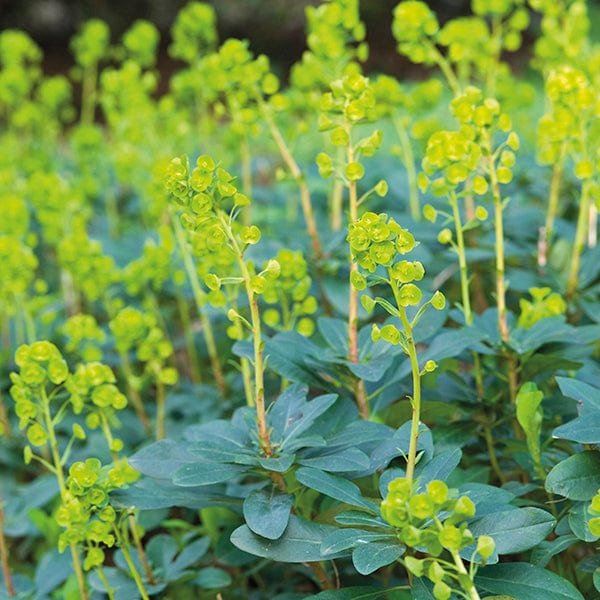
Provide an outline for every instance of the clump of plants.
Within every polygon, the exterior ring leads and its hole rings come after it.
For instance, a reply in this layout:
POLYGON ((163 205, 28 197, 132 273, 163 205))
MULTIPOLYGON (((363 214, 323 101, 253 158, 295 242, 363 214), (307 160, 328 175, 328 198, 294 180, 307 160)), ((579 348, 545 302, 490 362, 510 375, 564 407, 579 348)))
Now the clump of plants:
POLYGON ((0 32, 0 205, 5 216, 0 227, 0 599, 254 599, 581 600, 600 593, 600 445, 598 200, 600 164, 598 46, 590 34, 594 6, 576 1, 473 1, 469 15, 447 19, 420 0, 403 0, 388 17, 399 55, 418 66, 423 80, 367 71, 368 39, 358 0, 325 0, 307 9, 307 50, 287 77, 276 77, 268 57, 255 55, 248 40, 218 40, 216 10, 202 2, 189 2, 173 22, 169 52, 181 65, 166 82, 156 69, 160 35, 153 23, 138 20, 118 41, 97 18, 83 24, 72 40, 74 67, 69 77, 45 75, 40 47, 22 31, 0 32))

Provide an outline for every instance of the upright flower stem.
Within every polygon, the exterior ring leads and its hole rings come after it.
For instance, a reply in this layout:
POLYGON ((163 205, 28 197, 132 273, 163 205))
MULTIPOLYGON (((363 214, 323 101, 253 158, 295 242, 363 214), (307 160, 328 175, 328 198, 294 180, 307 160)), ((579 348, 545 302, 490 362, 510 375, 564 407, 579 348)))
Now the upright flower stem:
POLYGON ((234 253, 243 279, 250 310, 250 322, 253 341, 254 369, 254 404, 256 411, 259 442, 263 455, 268 457, 273 455, 266 419, 264 381, 264 367, 263 344, 261 329, 260 315, 258 306, 257 295, 251 287, 251 275, 244 259, 244 253, 231 229, 231 224, 222 211, 218 211, 217 215, 234 253))
POLYGON ((129 358, 126 352, 120 352, 121 365, 124 373, 128 389, 128 394, 137 415, 146 432, 149 433, 152 431, 152 426, 145 410, 143 404, 139 391, 135 385, 134 382, 136 378, 133 371, 129 358))
POLYGON ((399 138, 402 151, 402 158, 406 171, 409 189, 409 205, 412 219, 418 222, 421 218, 421 212, 419 202, 419 193, 417 181, 417 172, 413 150, 409 135, 407 130, 400 118, 394 118, 393 122, 399 138))
POLYGON ((300 168, 289 149, 272 115, 269 107, 265 102, 260 95, 257 95, 257 101, 264 119, 283 159, 299 188, 300 192, 300 197, 303 214, 308 234, 311 240, 312 250, 316 260, 320 262, 322 255, 321 245, 311 200, 308 186, 300 168))
MULTIPOLYGON (((548 204, 544 228, 544 239, 546 253, 554 233, 554 224, 558 210, 560 189, 566 156, 566 144, 564 141, 557 161, 553 166, 549 194, 548 204)), ((546 266, 547 258, 546 254, 538 256, 538 263, 540 267, 546 266)))
POLYGON ((0 561, 4 583, 9 597, 15 597, 16 593, 8 560, 8 548, 6 543, 6 539, 4 535, 4 519, 3 500, 0 494, 0 561))
POLYGON ((407 459, 406 478, 412 483, 414 479, 419 431, 421 407, 421 378, 418 361, 418 358, 411 325, 406 314, 404 307, 400 305, 398 297, 398 289, 396 285, 392 284, 393 293, 395 297, 399 312, 400 319, 407 339, 408 353, 411 366, 413 393, 411 401, 412 411, 410 434, 409 450, 407 459))
MULTIPOLYGON (((44 423, 48 436, 48 442, 55 474, 59 487, 61 498, 66 498, 67 490, 64 475, 62 461, 54 428, 54 424, 50 410, 50 401, 45 390, 42 386, 40 389, 40 398, 42 406, 44 423)), ((69 546, 72 558, 72 561, 81 597, 81 600, 88 600, 88 595, 86 587, 85 579, 77 546, 75 543, 70 543, 69 546)))
MULTIPOLYGON (((358 292, 351 283, 349 289, 348 324, 348 332, 349 360, 354 363, 358 363, 358 292)), ((369 406, 363 379, 356 378, 354 381, 354 393, 360 415, 364 419, 369 419, 369 406)), ((353 223, 358 219, 358 202, 356 181, 349 181, 349 214, 350 222, 353 223)), ((352 163, 355 159, 354 151, 351 141, 347 147, 347 157, 348 163, 352 163)), ((350 263, 350 280, 352 280, 352 274, 358 271, 358 264, 352 260, 350 263)), ((347 125, 348 134, 350 135, 350 129, 347 125)))
POLYGON ((194 333, 189 313, 188 304, 178 289, 176 295, 178 310, 183 330, 186 347, 188 367, 191 380, 193 383, 198 384, 202 382, 201 372, 200 374, 198 355, 194 339, 194 333))
MULTIPOLYGON (((494 204, 495 247, 496 263, 496 297, 498 316, 498 324, 501 340, 506 343, 509 339, 509 333, 507 321, 505 267, 502 199, 491 146, 491 142, 488 131, 483 128, 482 132, 484 147, 489 157, 489 173, 494 204)), ((507 352, 509 397, 512 404, 516 402, 518 384, 517 365, 513 352, 507 352)), ((521 431, 514 422, 515 435, 521 438, 521 431)))
POLYGON ((458 255, 461 287, 461 294, 465 323, 468 327, 473 321, 473 316, 470 299, 469 286, 468 270, 466 258, 464 235, 462 221, 458 204, 458 199, 456 194, 453 190, 449 196, 449 200, 452 210, 456 233, 456 242, 455 249, 458 255))
POLYGON ((200 285, 196 268, 188 247, 187 241, 182 227, 176 215, 172 214, 171 219, 177 242, 181 252, 184 261, 184 265, 192 291, 198 314, 200 318, 204 337, 215 382, 223 397, 227 396, 227 388, 223 374, 217 349, 211 322, 204 309, 206 299, 206 295, 200 285))
POLYGON ((568 277, 566 291, 566 298, 572 299, 577 289, 581 256, 585 248, 589 217, 591 198, 591 179, 584 179, 582 184, 580 204, 572 255, 568 277))

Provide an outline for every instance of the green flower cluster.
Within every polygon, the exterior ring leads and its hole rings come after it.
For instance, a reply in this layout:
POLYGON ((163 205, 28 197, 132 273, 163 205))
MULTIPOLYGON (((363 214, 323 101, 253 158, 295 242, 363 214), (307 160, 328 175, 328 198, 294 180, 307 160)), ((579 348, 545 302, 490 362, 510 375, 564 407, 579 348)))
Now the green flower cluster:
POLYGON ((331 81, 356 70, 355 60, 363 62, 367 59, 368 47, 365 41, 365 26, 360 20, 358 0, 329 0, 317 6, 306 6, 307 32, 307 43, 309 50, 303 54, 302 61, 295 64, 292 69, 291 76, 292 85, 309 95, 315 89, 326 89, 331 81))
POLYGON ((426 3, 418 0, 408 0, 397 5, 394 10, 393 17, 392 32, 398 44, 398 51, 409 58, 413 62, 419 64, 423 63, 429 65, 436 61, 436 57, 432 42, 439 30, 439 24, 435 14, 426 3))
POLYGON ((457 490, 450 489, 442 480, 434 480, 428 483, 425 491, 416 494, 414 483, 405 478, 397 478, 388 484, 388 494, 381 504, 380 508, 382 517, 397 530, 398 537, 407 547, 429 554, 427 558, 405 557, 404 563, 408 571, 418 577, 426 577, 434 583, 433 594, 437 600, 448 600, 454 591, 452 586, 457 580, 463 589, 468 589, 473 586, 473 573, 468 573, 462 564, 458 553, 468 547, 473 546, 471 564, 477 558, 483 564, 494 553, 495 545, 493 538, 486 536, 475 537, 467 527, 466 521, 475 516, 476 508, 473 502, 466 496, 458 496, 457 490), (455 564, 440 558, 445 549, 456 559, 455 564))
POLYGON ((173 346, 157 324, 154 316, 140 311, 132 307, 125 307, 108 323, 115 339, 115 346, 122 355, 134 350, 138 359, 146 365, 146 370, 152 372, 163 384, 172 385, 177 382, 178 378, 176 369, 165 365, 173 354, 173 346))
MULTIPOLYGON (((549 73, 546 82, 546 94, 550 101, 549 109, 540 119, 538 126, 538 159, 543 164, 554 164, 559 160, 564 146, 577 155, 585 154, 581 132, 588 128, 592 120, 596 119, 600 113, 596 90, 584 72, 569 66, 562 66, 549 73)), ((594 171, 594 166, 590 159, 578 160, 575 169, 576 176, 582 179, 590 177, 594 171)))
MULTIPOLYGON (((389 267, 395 278, 408 286, 409 281, 422 279, 424 272, 422 265, 405 261, 393 264, 398 254, 403 255, 413 250, 416 245, 415 239, 411 232, 403 228, 391 217, 384 213, 365 212, 360 219, 349 225, 349 232, 347 239, 354 259, 360 267, 372 274, 380 266, 389 267)), ((359 274, 352 283, 358 290, 366 288, 366 283, 363 276, 359 274)), ((416 304, 421 300, 419 295, 419 300, 410 304, 416 304)), ((415 295, 411 293, 407 293, 407 297, 415 295)), ((417 286, 412 285, 409 289, 417 286)))
POLYGON ((54 245, 67 236, 71 230, 84 228, 90 216, 90 208, 84 201, 81 194, 69 181, 62 177, 58 173, 40 170, 31 174, 27 182, 27 194, 37 220, 41 226, 43 239, 49 244, 54 245))
POLYGON ((89 570, 102 565, 105 559, 104 546, 111 548, 117 541, 118 514, 109 502, 109 494, 113 491, 134 482, 139 478, 139 474, 128 465, 126 461, 118 461, 112 465, 102 466, 99 459, 89 458, 84 461, 79 461, 70 466, 66 482, 67 490, 63 495, 61 504, 56 513, 56 521, 65 530, 59 535, 58 548, 61 553, 71 545, 83 545, 85 549, 84 569, 89 570))
MULTIPOLYGON (((418 177, 420 189, 424 192, 430 185, 432 194, 436 196, 445 196, 467 180, 478 168, 481 156, 480 146, 474 141, 471 130, 460 131, 438 131, 431 135, 428 141, 425 156, 422 161, 423 170, 418 177)), ((485 193, 487 189, 487 182, 480 176, 473 181, 473 187, 480 193, 485 193)))
POLYGON ((214 50, 218 41, 218 35, 216 25, 216 15, 213 7, 208 3, 193 1, 185 5, 178 13, 170 32, 172 41, 168 51, 171 57, 182 60, 190 64, 196 62, 207 52, 214 50))
MULTIPOLYGON (((335 172, 346 182, 354 182, 363 178, 365 171, 363 164, 358 160, 361 156, 371 157, 381 145, 383 138, 382 132, 377 130, 355 142, 351 138, 352 128, 359 123, 375 121, 377 117, 374 91, 369 79, 358 73, 355 73, 334 81, 330 85, 331 91, 323 94, 321 100, 319 120, 319 130, 329 132, 329 140, 334 146, 350 148, 352 156, 341 165, 337 165, 332 157, 324 152, 319 153, 316 158, 320 175, 327 178, 335 172)), ((387 184, 382 180, 374 190, 382 197, 387 193, 387 184)))
POLYGON ((590 23, 586 2, 579 0, 529 0, 531 7, 542 14, 541 27, 542 35, 535 40, 536 65, 544 69, 558 67, 564 64, 577 64, 581 67, 588 66, 590 57, 588 51, 590 23))
POLYGON ((0 282, 0 312, 9 315, 14 315, 20 303, 34 281, 36 270, 38 266, 38 260, 31 248, 13 236, 5 235, 0 235, 0 262, 3 272, 0 282))
POLYGON ((307 264, 301 252, 283 249, 278 252, 275 260, 279 266, 279 275, 275 278, 268 278, 262 296, 266 303, 277 307, 270 307, 263 312, 263 319, 266 324, 277 330, 290 330, 295 328, 301 334, 308 337, 314 332, 314 321, 308 316, 315 313, 318 307, 316 298, 310 292, 312 280, 308 273, 307 264))
POLYGON ((532 301, 522 298, 519 300, 519 304, 521 312, 517 321, 517 325, 526 329, 530 328, 540 320, 559 315, 565 314, 567 307, 566 303, 562 297, 557 293, 551 293, 551 288, 547 287, 540 288, 534 287, 529 289, 532 301))
POLYGON ((154 66, 156 62, 156 54, 160 38, 160 34, 156 26, 149 21, 141 19, 135 21, 131 27, 123 34, 122 41, 122 46, 126 60, 131 60, 138 64, 143 68, 150 68, 154 66))
POLYGON ((107 56, 110 44, 110 30, 107 24, 103 21, 99 19, 90 19, 84 23, 79 32, 72 38, 71 47, 78 65, 84 69, 88 69, 97 65, 101 60, 107 56))
POLYGON ((172 241, 161 234, 161 242, 158 246, 151 240, 147 241, 144 246, 143 253, 141 257, 128 263, 123 272, 123 282, 128 295, 135 296, 148 291, 159 292, 169 277, 172 270, 171 257, 172 249, 172 241))
POLYGON ((41 76, 40 64, 42 59, 42 52, 38 45, 24 32, 10 29, 6 29, 0 35, 0 103, 5 107, 3 113, 14 115, 11 120, 19 120, 19 110, 31 96, 34 88, 41 76))
POLYGON ((12 383, 10 393, 15 403, 15 412, 19 419, 19 429, 27 429, 26 435, 30 445, 40 447, 48 442, 48 433, 45 422, 44 405, 38 400, 41 393, 46 399, 46 388, 47 384, 58 386, 64 383, 69 375, 69 369, 58 348, 49 341, 39 341, 29 345, 22 345, 15 351, 15 362, 19 369, 19 374, 14 372, 9 375, 12 383))
MULTIPOLYGON (((228 297, 221 288, 222 283, 237 284, 229 288, 235 297, 235 287, 242 282, 237 264, 239 251, 243 251, 249 246, 258 243, 261 237, 260 229, 254 225, 239 225, 233 218, 240 208, 248 205, 250 201, 247 196, 239 192, 234 183, 234 177, 207 155, 201 155, 196 162, 196 166, 190 174, 186 158, 176 158, 172 160, 167 177, 166 184, 167 189, 184 209, 181 215, 181 223, 189 233, 192 252, 196 258, 198 271, 208 289, 208 301, 215 307, 225 307, 228 302, 228 297)), ((275 276, 275 271, 267 269, 267 273, 258 274, 252 272, 255 293, 261 293, 265 286, 264 276, 271 277, 275 276)), ((249 268, 253 271, 253 265, 249 262, 249 268)))
POLYGON ((87 314, 77 314, 67 319, 61 329, 63 334, 67 339, 65 349, 69 352, 73 353, 80 357, 85 362, 99 361, 102 357, 102 352, 100 345, 105 342, 106 336, 104 330, 100 328, 94 316, 87 314))
POLYGON ((113 258, 102 253, 102 246, 100 242, 89 238, 87 233, 83 228, 79 229, 61 241, 57 247, 58 257, 61 265, 73 278, 76 287, 89 302, 94 302, 104 296, 111 285, 118 280, 119 276, 113 258))
MULTIPOLYGON (((123 410, 127 405, 127 397, 115 386, 116 380, 114 374, 108 366, 99 362, 93 362, 79 365, 73 374, 69 376, 65 383, 65 387, 70 394, 69 399, 75 414, 81 414, 85 409, 86 415, 85 424, 91 430, 102 427, 108 443, 110 451, 114 453, 119 452, 123 447, 123 441, 113 437, 110 429, 105 427, 109 423, 115 424, 115 411, 123 410)), ((78 437, 86 437, 80 431, 78 437)))
MULTIPOLYGON (((257 102, 261 102, 264 95, 272 96, 279 90, 279 79, 271 72, 268 56, 262 55, 255 58, 248 46, 248 42, 232 38, 226 40, 217 52, 206 56, 199 67, 205 87, 209 87, 213 99, 217 101, 214 107, 217 115, 226 115, 230 118, 233 133, 241 135, 258 133, 260 120, 257 102)), ((202 94, 208 94, 206 88, 202 94)))

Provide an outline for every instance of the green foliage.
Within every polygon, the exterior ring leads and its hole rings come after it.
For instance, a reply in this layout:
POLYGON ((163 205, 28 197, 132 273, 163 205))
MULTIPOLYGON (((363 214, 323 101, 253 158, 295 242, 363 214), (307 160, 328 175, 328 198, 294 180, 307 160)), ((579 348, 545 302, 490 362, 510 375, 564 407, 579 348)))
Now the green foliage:
POLYGON ((307 51, 289 73, 274 73, 266 56, 254 56, 249 40, 218 40, 215 12, 210 5, 191 1, 172 24, 170 53, 181 64, 162 86, 155 68, 160 37, 155 24, 138 20, 115 42, 103 21, 87 21, 72 40, 75 67, 68 76, 46 76, 41 49, 24 33, 8 29, 0 34, 0 387, 0 598, 259 598, 570 599, 594 598, 599 589, 600 504, 599 264, 596 240, 600 154, 598 48, 584 1, 473 0, 470 15, 446 20, 426 3, 406 0, 395 7, 390 24, 400 54, 423 69, 418 82, 367 72, 367 35, 356 0, 325 0, 307 8, 307 51), (535 36, 531 71, 512 72, 508 56, 535 36))

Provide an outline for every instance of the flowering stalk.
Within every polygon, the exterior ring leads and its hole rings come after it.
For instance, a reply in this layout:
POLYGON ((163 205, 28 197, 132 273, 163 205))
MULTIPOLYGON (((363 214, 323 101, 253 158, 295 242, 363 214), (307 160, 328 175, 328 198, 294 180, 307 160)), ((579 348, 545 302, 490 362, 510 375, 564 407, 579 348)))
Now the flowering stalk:
POLYGON ((264 345, 261 333, 261 323, 256 291, 253 289, 252 278, 244 257, 244 251, 240 246, 236 237, 232 232, 229 220, 222 211, 218 211, 217 216, 233 250, 241 273, 250 309, 250 327, 252 335, 254 359, 254 394, 253 401, 256 411, 259 442, 262 453, 266 456, 272 456, 273 452, 271 445, 269 432, 266 421, 264 382, 264 364, 263 349, 264 345))
POLYGON ((208 317, 204 308, 206 301, 206 294, 200 284, 197 271, 192 257, 189 250, 182 226, 177 217, 172 214, 171 220, 179 247, 182 254, 185 269, 191 286, 194 299, 200 320, 214 379, 218 389, 225 398, 227 394, 227 388, 220 362, 213 331, 212 325, 208 317))

